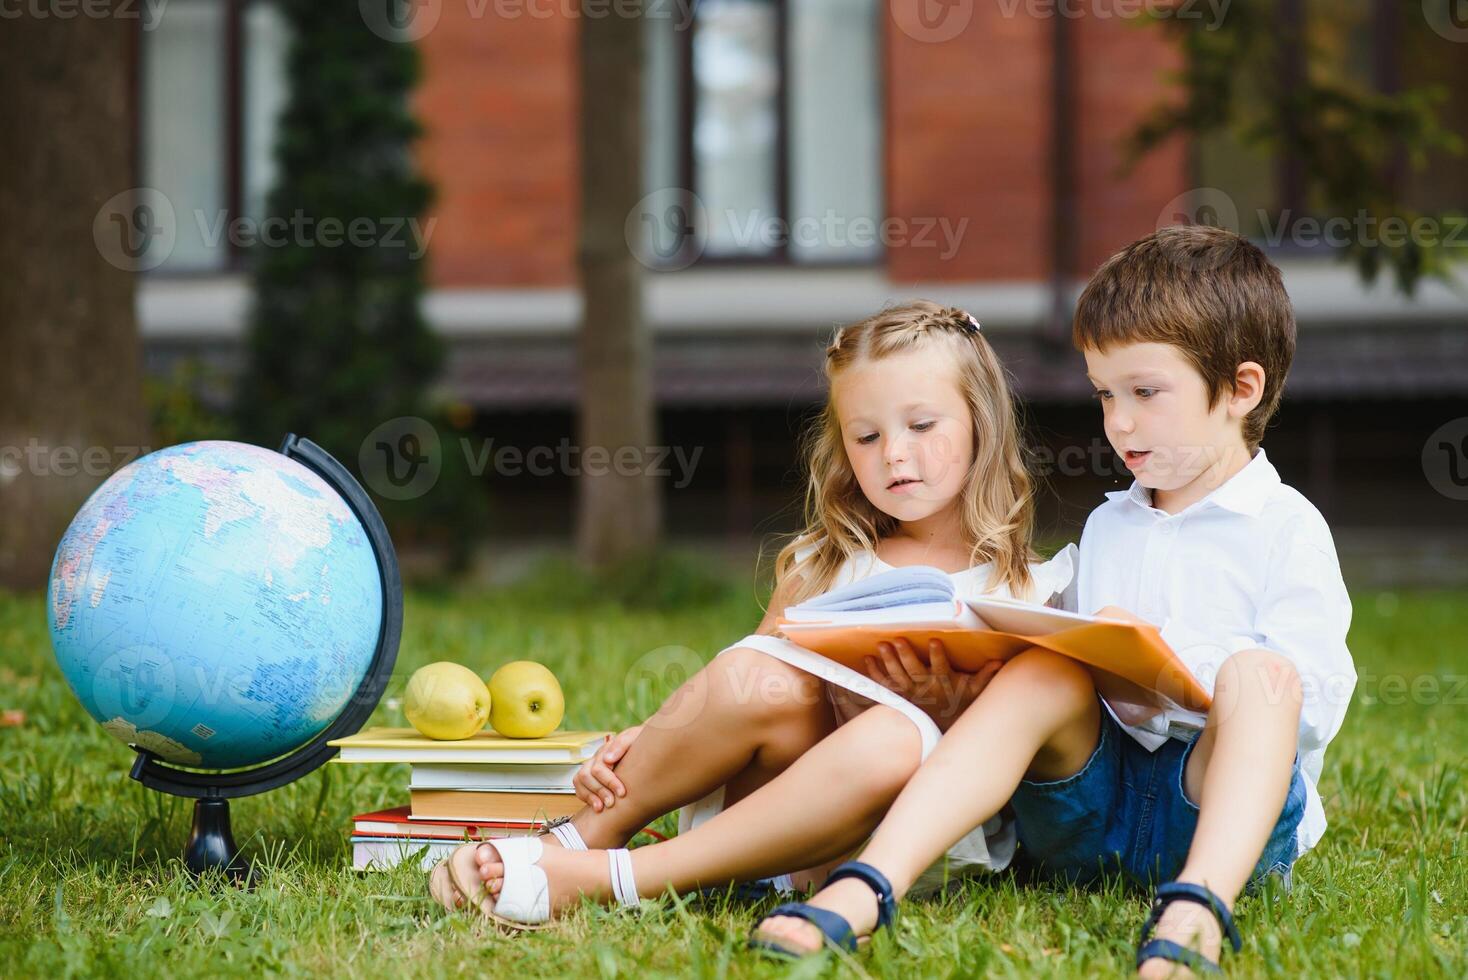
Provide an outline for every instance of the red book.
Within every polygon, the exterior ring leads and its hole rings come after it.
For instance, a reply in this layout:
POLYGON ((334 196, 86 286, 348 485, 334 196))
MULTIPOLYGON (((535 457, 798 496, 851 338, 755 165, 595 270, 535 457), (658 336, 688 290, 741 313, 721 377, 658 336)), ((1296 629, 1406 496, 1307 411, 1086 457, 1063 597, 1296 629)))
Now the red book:
POLYGON ((360 836, 452 840, 504 838, 531 835, 543 827, 543 821, 479 821, 410 819, 410 806, 392 808, 353 816, 353 834, 360 836))

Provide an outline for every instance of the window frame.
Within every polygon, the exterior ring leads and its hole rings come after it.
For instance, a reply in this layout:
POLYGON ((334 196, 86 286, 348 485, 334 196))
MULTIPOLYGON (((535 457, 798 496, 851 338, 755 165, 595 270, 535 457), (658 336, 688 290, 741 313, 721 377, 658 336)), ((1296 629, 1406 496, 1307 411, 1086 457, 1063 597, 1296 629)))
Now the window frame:
MULTIPOLYGON (((775 97, 777 116, 775 147, 775 198, 778 215, 789 232, 791 217, 791 138, 790 41, 791 19, 787 0, 764 0, 774 8, 776 20, 775 50, 778 73, 775 97)), ((675 141, 679 154, 675 169, 680 184, 697 198, 700 193, 698 170, 693 138, 696 121, 696 87, 693 62, 696 34, 701 24, 696 12, 686 29, 680 31, 677 46, 679 93, 675 141)), ((705 250, 694 259, 691 267, 828 269, 879 268, 887 263, 887 251, 879 236, 877 247, 867 254, 845 257, 796 258, 790 251, 788 233, 767 253, 709 255, 705 250)), ((872 25, 876 55, 874 67, 879 79, 874 109, 879 125, 879 146, 885 145, 887 117, 887 36, 883 26, 884 3, 880 0, 873 6, 872 25)), ((878 227, 888 215, 872 216, 878 227)), ((884 187, 881 202, 887 204, 884 187)), ((879 168, 885 162, 879 155, 879 168)))

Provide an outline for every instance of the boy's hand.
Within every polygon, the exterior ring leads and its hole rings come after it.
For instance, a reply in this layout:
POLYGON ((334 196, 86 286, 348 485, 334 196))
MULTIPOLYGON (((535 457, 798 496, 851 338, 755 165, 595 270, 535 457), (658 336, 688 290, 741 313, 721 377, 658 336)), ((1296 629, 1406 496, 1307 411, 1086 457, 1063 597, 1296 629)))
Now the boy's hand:
POLYGON ((577 797, 598 812, 613 806, 617 797, 625 797, 627 793, 626 787, 613 771, 627 749, 642 731, 644 725, 637 725, 624 730, 608 738, 598 749, 594 756, 583 764, 573 778, 573 784, 577 797))
POLYGON ((867 673, 872 679, 922 708, 944 732, 979 695, 1004 663, 997 660, 988 661, 976 672, 958 671, 951 667, 944 644, 935 638, 929 645, 929 662, 925 665, 905 638, 899 638, 892 643, 878 643, 878 658, 866 657, 867 673))

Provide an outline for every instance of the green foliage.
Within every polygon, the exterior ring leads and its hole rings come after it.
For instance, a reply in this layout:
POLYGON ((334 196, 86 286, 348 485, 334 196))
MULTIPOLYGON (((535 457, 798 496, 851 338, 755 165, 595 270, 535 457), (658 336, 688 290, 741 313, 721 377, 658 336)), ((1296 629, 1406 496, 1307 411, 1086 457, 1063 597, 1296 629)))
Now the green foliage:
POLYGON ((144 382, 144 394, 150 418, 151 446, 154 450, 190 441, 234 438, 234 421, 224 412, 214 407, 218 400, 210 398, 211 390, 218 393, 226 383, 223 372, 195 357, 178 362, 167 377, 147 377, 144 382))
MULTIPOLYGON (((1379 229, 1389 217, 1407 229, 1423 218, 1438 228, 1452 228, 1456 213, 1424 214, 1407 205, 1395 174, 1399 158, 1419 170, 1435 150, 1460 156, 1464 139, 1440 125, 1437 113, 1449 94, 1440 86, 1424 86, 1387 94, 1337 78, 1324 68, 1324 51, 1310 36, 1281 22, 1276 0, 1231 0, 1221 18, 1161 16, 1163 27, 1178 36, 1185 62, 1177 76, 1182 98, 1158 106, 1129 138, 1130 163, 1175 134, 1202 135, 1230 132, 1244 144, 1298 162, 1308 204, 1320 217, 1341 216, 1379 229), (1285 89, 1277 82, 1290 49, 1298 48, 1303 64, 1297 78, 1285 89), (1241 88, 1253 84, 1268 94, 1261 99, 1245 99, 1241 88)), ((1445 231, 1434 236, 1350 235, 1340 257, 1354 263, 1367 283, 1389 268, 1399 289, 1410 295, 1424 275, 1451 280, 1451 262, 1462 259, 1464 249, 1444 241, 1454 236, 1445 231)), ((1427 31, 1419 4, 1405 4, 1401 16, 1410 29, 1427 31)))
POLYGON ((378 424, 400 416, 424 414, 424 391, 439 369, 443 351, 420 313, 425 267, 403 222, 423 215, 430 201, 430 187, 415 173, 409 148, 420 130, 409 110, 409 94, 420 71, 415 46, 386 40, 369 30, 357 4, 283 0, 279 5, 292 34, 287 71, 289 90, 275 149, 279 179, 267 198, 267 217, 321 229, 329 221, 344 229, 365 220, 367 232, 331 243, 320 234, 286 235, 285 245, 256 244, 252 257, 254 297, 248 342, 248 363, 236 398, 243 437, 264 445, 276 445, 288 430, 307 436, 344 461, 355 460, 361 440, 378 424))
MULTIPOLYGON (((265 876, 252 892, 191 883, 177 856, 189 828, 191 804, 143 790, 125 776, 129 754, 84 713, 51 658, 41 597, 0 597, 0 704, 27 712, 26 724, 0 734, 0 960, 15 977, 369 976, 680 977, 688 976, 1061 977, 1127 976, 1147 897, 1116 883, 1089 890, 1034 883, 1010 872, 965 884, 945 897, 904 903, 896 928, 853 959, 831 957, 790 968, 743 951, 744 936, 763 909, 719 898, 651 901, 635 914, 584 906, 551 932, 513 937, 441 911, 427 895, 424 876, 408 867, 364 876, 345 869, 350 815, 404 802, 407 766, 332 766, 282 790, 234 802, 234 832, 265 876)), ((1350 642, 1362 680, 1342 731, 1331 747, 1321 788, 1331 826, 1324 841, 1296 866, 1292 895, 1268 893, 1239 902, 1245 952, 1226 961, 1234 977, 1460 977, 1468 973, 1468 787, 1462 777, 1468 740, 1468 668, 1461 639, 1468 634, 1468 604, 1461 594, 1358 594, 1350 642)), ((570 726, 620 727, 638 720, 683 675, 648 671, 648 653, 677 645, 702 662, 756 625, 760 611, 742 574, 711 601, 643 611, 557 599, 535 581, 475 594, 408 594, 402 652, 386 697, 370 724, 404 724, 396 699, 413 670, 432 660, 455 660, 484 673, 513 658, 541 659, 563 679, 570 726)))

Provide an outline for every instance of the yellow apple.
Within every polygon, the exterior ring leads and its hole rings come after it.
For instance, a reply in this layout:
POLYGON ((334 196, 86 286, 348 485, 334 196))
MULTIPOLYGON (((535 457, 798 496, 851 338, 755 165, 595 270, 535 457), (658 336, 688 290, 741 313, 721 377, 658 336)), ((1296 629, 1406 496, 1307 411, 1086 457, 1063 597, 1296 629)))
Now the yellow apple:
POLYGON ((533 661, 516 661, 501 666, 489 679, 489 688, 492 702, 491 725, 501 735, 513 738, 538 738, 550 734, 560 725, 564 715, 564 695, 555 675, 543 665, 533 661))
POLYGON ((409 680, 403 702, 404 713, 410 724, 426 737, 441 740, 459 740, 468 738, 481 730, 490 716, 491 694, 481 678, 472 670, 454 662, 436 662, 417 669, 409 680))

